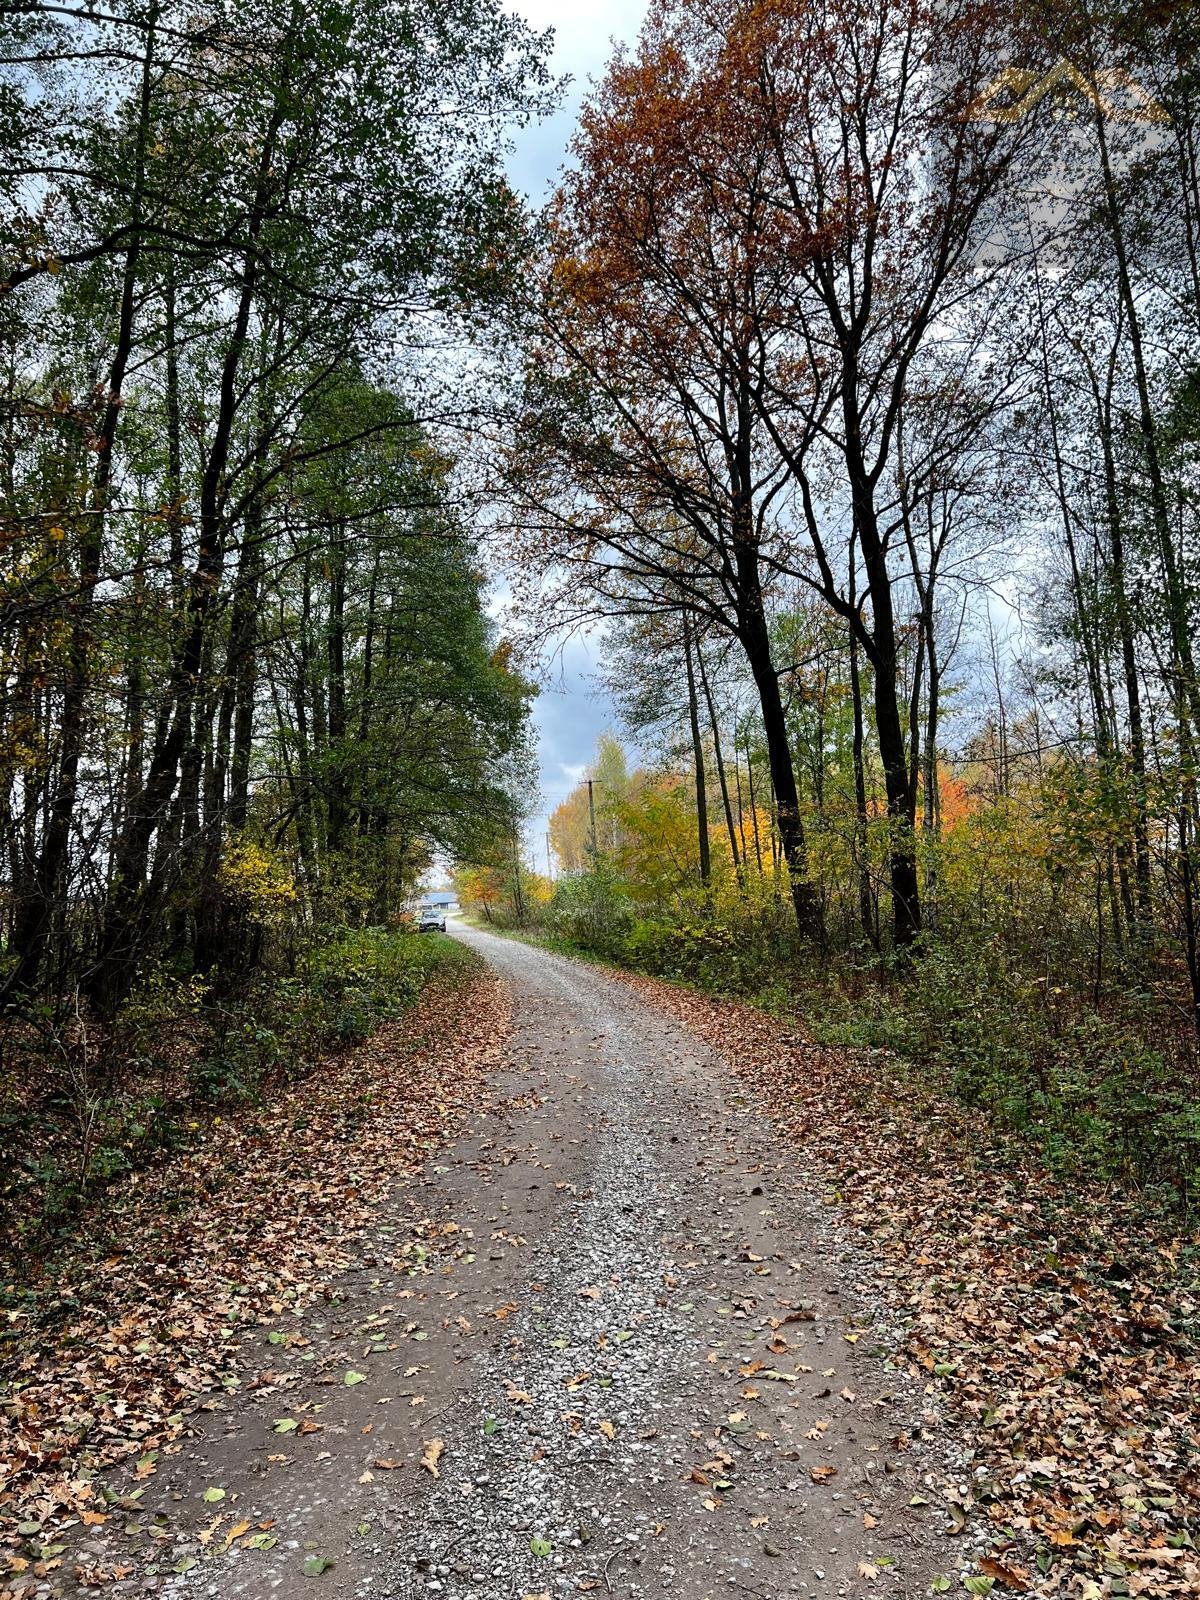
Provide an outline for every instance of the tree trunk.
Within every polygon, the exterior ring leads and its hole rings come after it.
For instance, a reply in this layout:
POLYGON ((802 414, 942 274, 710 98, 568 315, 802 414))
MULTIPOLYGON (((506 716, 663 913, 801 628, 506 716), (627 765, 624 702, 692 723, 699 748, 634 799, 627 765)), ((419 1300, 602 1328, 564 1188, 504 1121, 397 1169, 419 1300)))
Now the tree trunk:
POLYGON ((849 643, 849 661, 853 724, 852 729, 852 758, 855 792, 855 846, 860 920, 864 934, 875 948, 879 949, 879 933, 869 862, 869 823, 865 763, 865 726, 858 640, 852 628, 849 643))
POLYGON ((1104 115, 1098 112, 1095 122, 1105 194, 1106 210, 1117 269, 1118 288, 1126 320, 1139 406, 1139 426, 1150 485, 1153 518, 1163 569, 1165 595, 1180 698, 1187 708, 1193 730, 1200 728, 1200 684, 1196 675, 1187 592, 1181 576, 1173 538, 1156 421, 1153 408, 1138 307, 1134 291, 1115 176, 1113 172, 1104 115))
POLYGON ((754 552, 739 548, 739 575, 743 605, 739 620, 741 640, 758 692, 775 802, 776 822, 798 930, 804 937, 824 942, 824 928, 820 900, 809 878, 807 846, 778 676, 773 662, 754 552))
POLYGON ((695 779, 696 813, 701 882, 707 888, 711 880, 711 863, 708 824, 705 765, 699 719, 689 620, 685 613, 683 621, 683 640, 686 669, 689 720, 692 741, 695 779))
POLYGON ((753 756, 749 738, 747 738, 746 746, 748 790, 757 869, 761 878, 763 871, 763 863, 755 788, 753 756))
POLYGON ((899 681, 900 660, 887 553, 879 531, 872 480, 865 467, 857 406, 857 373, 853 353, 846 353, 843 410, 846 434, 845 454, 849 472, 855 536, 863 558, 864 571, 871 608, 871 628, 867 630, 857 610, 850 620, 858 629, 873 670, 874 716, 879 754, 884 773, 889 828, 889 869, 895 946, 903 950, 914 943, 922 927, 915 843, 916 796, 907 756, 899 681))
POLYGON ((196 564, 189 584, 185 617, 188 628, 172 662, 169 697, 175 708, 169 731, 152 758, 136 811, 114 849, 113 886, 104 918, 95 996, 108 1010, 119 1000, 132 974, 126 945, 144 886, 151 840, 172 799, 193 725, 195 707, 200 704, 210 615, 217 596, 225 560, 225 483, 235 422, 243 399, 241 373, 260 270, 257 242, 266 221, 276 140, 284 117, 285 73, 260 155, 256 191, 248 211, 247 246, 243 256, 239 296, 232 331, 222 365, 217 415, 199 497, 199 538, 196 564))
POLYGON ((1132 610, 1129 595, 1123 519, 1118 488, 1117 466, 1114 454, 1111 408, 1112 368, 1106 393, 1102 397, 1097 386, 1094 391, 1105 472, 1105 499, 1109 528, 1109 554, 1120 651, 1126 714, 1129 728, 1129 753, 1135 793, 1134 838, 1134 871, 1137 893, 1137 914, 1143 930, 1149 928, 1152 918, 1146 747, 1132 610))
POLYGON ((327 845, 331 853, 340 854, 344 848, 348 813, 345 774, 347 755, 345 744, 347 732, 346 701, 345 611, 346 599, 346 551, 344 530, 340 530, 330 545, 330 593, 327 632, 327 657, 328 677, 327 708, 329 751, 327 790, 327 845))

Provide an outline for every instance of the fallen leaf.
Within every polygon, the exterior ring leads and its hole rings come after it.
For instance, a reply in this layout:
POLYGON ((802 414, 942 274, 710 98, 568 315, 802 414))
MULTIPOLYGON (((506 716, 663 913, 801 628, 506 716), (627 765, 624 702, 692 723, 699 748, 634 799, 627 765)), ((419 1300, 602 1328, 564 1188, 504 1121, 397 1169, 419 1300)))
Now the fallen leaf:
POLYGON ((979 1566, 985 1574, 997 1580, 1007 1587, 1014 1590, 1024 1590, 1028 1588, 1030 1579, 1028 1570, 1019 1566, 1003 1563, 993 1558, 985 1556, 979 1559, 979 1566))

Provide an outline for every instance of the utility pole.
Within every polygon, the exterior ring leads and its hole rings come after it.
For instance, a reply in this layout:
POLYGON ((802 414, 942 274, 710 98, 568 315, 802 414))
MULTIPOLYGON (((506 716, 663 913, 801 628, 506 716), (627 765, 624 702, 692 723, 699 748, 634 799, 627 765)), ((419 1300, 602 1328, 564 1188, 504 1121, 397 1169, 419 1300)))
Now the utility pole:
POLYGON ((552 883, 554 878, 552 865, 550 835, 548 830, 545 834, 545 845, 547 865, 547 877, 552 883))

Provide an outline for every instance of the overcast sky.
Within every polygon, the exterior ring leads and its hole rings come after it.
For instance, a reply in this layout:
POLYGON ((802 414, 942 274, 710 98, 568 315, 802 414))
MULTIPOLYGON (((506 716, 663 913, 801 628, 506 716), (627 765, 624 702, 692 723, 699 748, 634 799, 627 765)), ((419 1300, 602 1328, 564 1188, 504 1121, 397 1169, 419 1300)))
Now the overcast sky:
MULTIPOLYGON (((616 42, 633 42, 645 11, 645 0, 576 0, 568 6, 548 0, 520 0, 512 7, 538 29, 554 28, 556 42, 551 66, 556 76, 570 75, 561 110, 554 117, 518 135, 510 166, 513 183, 536 205, 548 196, 564 163, 580 104, 590 80, 600 76, 616 42)), ((597 734, 615 726, 614 712, 594 679, 598 663, 596 643, 576 638, 564 643, 534 708, 533 718, 538 732, 542 792, 540 810, 530 826, 529 857, 537 870, 546 871, 545 819, 580 779, 593 755, 597 734)))

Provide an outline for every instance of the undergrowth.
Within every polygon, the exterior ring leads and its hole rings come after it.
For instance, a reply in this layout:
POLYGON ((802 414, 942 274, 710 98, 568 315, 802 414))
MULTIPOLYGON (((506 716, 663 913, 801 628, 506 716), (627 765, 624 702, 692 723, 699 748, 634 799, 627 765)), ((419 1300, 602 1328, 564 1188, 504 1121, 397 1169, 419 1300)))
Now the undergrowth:
POLYGON ((182 1150, 236 1107, 263 1103, 274 1092, 313 1073, 328 1052, 364 1040, 382 1023, 403 1016, 434 977, 455 982, 477 965, 477 958, 451 939, 383 928, 335 930, 288 972, 259 967, 233 985, 157 968, 147 972, 112 1024, 100 1025, 80 1007, 9 1017, 0 1039, 0 1144, 5 1152, 0 1170, 0 1272, 14 1280, 36 1268, 40 1258, 103 1209, 96 1203, 168 1154, 182 1150))

